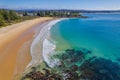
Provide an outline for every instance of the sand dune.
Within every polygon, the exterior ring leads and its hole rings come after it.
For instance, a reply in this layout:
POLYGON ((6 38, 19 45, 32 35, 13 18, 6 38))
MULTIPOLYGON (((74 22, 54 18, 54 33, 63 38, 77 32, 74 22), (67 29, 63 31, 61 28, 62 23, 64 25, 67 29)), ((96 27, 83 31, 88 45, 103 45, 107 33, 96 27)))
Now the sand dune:
MULTIPOLYGON (((48 20, 52 20, 54 18, 45 17, 43 18, 38 18, 33 20, 29 20, 24 22, 19 23, 9 26, 5 27, 0 29, 0 80, 13 80, 14 77, 13 76, 19 77, 19 76, 24 70, 27 65, 30 61, 31 60, 30 51, 30 46, 33 39, 38 30, 40 30, 40 27, 38 26, 37 25, 48 20)), ((17 80, 17 79, 18 78, 14 79, 17 80)))

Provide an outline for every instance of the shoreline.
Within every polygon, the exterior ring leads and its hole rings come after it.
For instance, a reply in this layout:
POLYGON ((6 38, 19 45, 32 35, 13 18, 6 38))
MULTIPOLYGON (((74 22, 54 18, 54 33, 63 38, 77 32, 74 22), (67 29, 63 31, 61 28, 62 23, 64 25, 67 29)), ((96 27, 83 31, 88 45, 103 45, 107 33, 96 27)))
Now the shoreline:
POLYGON ((56 52, 54 50, 56 49, 56 45, 50 41, 50 31, 53 25, 54 25, 61 21, 66 19, 67 18, 62 18, 64 19, 55 20, 51 26, 50 26, 48 31, 47 32, 46 37, 43 42, 43 53, 42 51, 44 62, 45 60, 45 64, 46 62, 48 66, 52 68, 53 67, 60 64, 58 59, 54 60, 52 60, 50 56, 56 52))
POLYGON ((44 42, 47 38, 47 36, 52 26, 62 20, 65 20, 63 19, 56 19, 58 20, 53 20, 46 23, 47 24, 40 25, 42 26, 46 26, 41 29, 43 30, 41 30, 33 41, 31 47, 31 51, 30 49, 31 53, 32 59, 28 66, 27 67, 27 68, 31 66, 37 66, 38 65, 43 61, 47 62, 46 61, 46 55, 44 53, 44 48, 43 50, 44 46, 44 42), (40 55, 41 57, 42 58, 39 57, 40 55))
POLYGON ((20 75, 24 70, 27 65, 31 59, 31 57, 29 53, 30 53, 29 49, 31 45, 32 39, 35 38, 35 34, 37 34, 36 31, 38 31, 38 28, 39 28, 39 31, 41 27, 39 27, 36 26, 44 22, 49 21, 54 19, 55 18, 47 17, 43 17, 41 18, 34 19, 32 20, 28 20, 24 22, 19 23, 11 25, 6 27, 0 28, 0 41, 1 39, 0 44, 0 65, 1 63, 0 69, 1 73, 0 71, 0 80, 13 80, 15 76, 20 77, 17 75, 20 75), (7 78, 6 76, 7 74, 7 78))

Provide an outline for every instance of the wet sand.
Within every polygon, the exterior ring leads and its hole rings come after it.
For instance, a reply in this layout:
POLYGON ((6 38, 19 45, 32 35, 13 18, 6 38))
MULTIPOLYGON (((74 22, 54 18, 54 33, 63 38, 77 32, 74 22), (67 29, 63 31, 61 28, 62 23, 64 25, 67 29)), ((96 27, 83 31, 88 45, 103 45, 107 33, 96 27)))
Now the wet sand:
MULTIPOLYGON (((52 20, 54 18, 45 17, 47 18, 43 17, 45 18, 40 18, 19 23, 9 26, 5 27, 0 29, 0 80, 13 80, 15 76, 16 77, 20 77, 19 76, 24 70, 26 66, 27 66, 31 59, 30 52, 30 46, 32 41, 35 36, 35 35, 40 27, 36 26, 39 24, 48 20, 52 20)), ((15 78, 15 80, 18 80, 18 78, 15 78)))

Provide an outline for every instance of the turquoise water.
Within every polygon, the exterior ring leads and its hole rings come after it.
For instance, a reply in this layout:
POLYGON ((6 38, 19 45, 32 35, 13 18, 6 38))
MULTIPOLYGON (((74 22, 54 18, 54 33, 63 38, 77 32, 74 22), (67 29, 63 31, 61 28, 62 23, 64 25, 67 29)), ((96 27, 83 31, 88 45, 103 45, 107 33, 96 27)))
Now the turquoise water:
POLYGON ((119 58, 120 58, 120 14, 82 14, 84 15, 90 17, 86 19, 82 19, 78 18, 64 20, 54 25, 51 30, 51 36, 54 41, 55 41, 56 47, 56 51, 62 51, 70 48, 73 49, 73 48, 75 49, 84 48, 92 51, 92 52, 91 56, 95 56, 102 57, 110 59, 115 60, 119 58))

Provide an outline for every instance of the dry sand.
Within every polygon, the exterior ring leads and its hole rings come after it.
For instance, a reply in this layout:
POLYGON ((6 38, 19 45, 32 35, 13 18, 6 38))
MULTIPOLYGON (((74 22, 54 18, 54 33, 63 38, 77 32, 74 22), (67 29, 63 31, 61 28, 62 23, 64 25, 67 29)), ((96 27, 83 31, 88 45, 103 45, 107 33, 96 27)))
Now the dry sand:
POLYGON ((48 20, 52 20, 54 18, 47 17, 43 17, 45 18, 38 18, 33 20, 29 20, 24 22, 19 23, 9 26, 5 27, 0 29, 0 80, 12 80, 15 78, 12 76, 17 76, 21 74, 24 70, 26 66, 27 66, 31 59, 30 52, 30 46, 33 39, 38 29, 38 28, 41 29, 38 26, 34 26, 37 25, 48 20))

